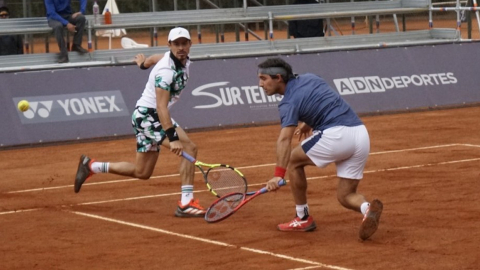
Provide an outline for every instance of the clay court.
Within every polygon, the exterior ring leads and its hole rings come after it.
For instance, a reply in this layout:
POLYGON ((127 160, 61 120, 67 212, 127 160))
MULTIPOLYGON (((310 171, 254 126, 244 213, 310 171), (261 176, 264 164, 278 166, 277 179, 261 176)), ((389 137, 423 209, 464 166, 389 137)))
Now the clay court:
MULTIPOLYGON (((362 117, 371 135, 371 153, 359 191, 369 199, 380 198, 385 205, 379 229, 368 241, 358 241, 358 228, 362 218, 360 214, 342 208, 336 200, 336 181, 334 165, 325 169, 309 168, 308 173, 310 214, 316 219, 317 230, 310 233, 285 233, 276 230, 276 224, 290 220, 295 214, 289 184, 278 191, 259 196, 231 217, 219 223, 209 224, 202 219, 181 219, 173 216, 180 191, 178 168, 179 158, 164 150, 151 180, 145 181, 109 175, 97 175, 84 185, 80 193, 74 194, 73 182, 79 156, 87 154, 101 161, 135 161, 135 139, 131 138, 117 140, 14 149, 0 151, 0 219, 2 240, 0 244, 0 269, 335 269, 339 270, 406 269, 480 269, 478 249, 480 241, 480 205, 479 192, 480 142, 479 107, 462 108, 362 117)), ((198 159, 210 163, 223 162, 239 168, 247 177, 250 190, 258 190, 273 174, 275 159, 275 142, 280 126, 269 125, 188 133, 199 149, 198 159)), ((216 198, 207 191, 198 172, 195 179, 196 196, 206 207, 216 198)))
MULTIPOLYGON (((358 229, 362 219, 361 214, 342 208, 336 199, 335 167, 331 165, 325 169, 309 168, 307 172, 309 183, 308 195, 311 214, 317 223, 317 230, 309 233, 288 233, 277 231, 275 225, 293 219, 295 207, 288 184, 279 191, 259 196, 231 217, 219 223, 209 224, 202 219, 184 219, 173 217, 177 202, 180 197, 179 158, 163 149, 152 178, 146 181, 110 175, 96 175, 83 186, 80 193, 74 194, 73 184, 79 156, 86 154, 100 161, 135 161, 135 137, 114 140, 16 148, 0 151, 0 222, 1 226, 0 269, 213 269, 324 269, 347 270, 402 269, 479 269, 480 217, 480 127, 479 122, 480 106, 362 117, 370 133, 371 153, 359 191, 370 200, 378 197, 385 205, 379 229, 368 241, 358 241, 358 229)), ((260 189, 273 174, 275 163, 275 145, 280 126, 267 125, 192 132, 188 135, 197 144, 199 151, 198 159, 208 163, 227 163, 244 172, 249 184, 249 191, 260 189)), ((195 196, 206 207, 216 199, 206 189, 198 169, 195 179, 195 196)), ((415 26, 407 23, 407 30, 426 29, 428 24, 424 19, 415 26)), ((351 28, 348 20, 335 27, 347 35, 351 28)), ((393 24, 382 21, 381 32, 394 32, 393 24)), ((129 34, 139 42, 150 43, 149 36, 129 34)), ((436 22, 435 27, 455 28, 455 22, 436 22)), ((43 38, 35 46, 35 53, 44 53, 43 38)), ((359 21, 356 33, 368 33, 367 27, 359 21)), ((99 38, 99 49, 108 49, 108 40, 99 38)), ((55 41, 50 38, 50 53, 58 52, 55 41)), ((215 42, 215 38, 204 33, 204 42, 215 42)), ((112 49, 120 49, 118 37, 112 44, 112 49)), ((286 38, 285 32, 276 32, 276 39, 286 38)), ((234 42, 234 34, 226 35, 226 42, 234 42)), ((473 38, 478 40, 478 30, 474 23, 473 38)), ((466 38, 465 23, 462 27, 462 37, 466 38)))

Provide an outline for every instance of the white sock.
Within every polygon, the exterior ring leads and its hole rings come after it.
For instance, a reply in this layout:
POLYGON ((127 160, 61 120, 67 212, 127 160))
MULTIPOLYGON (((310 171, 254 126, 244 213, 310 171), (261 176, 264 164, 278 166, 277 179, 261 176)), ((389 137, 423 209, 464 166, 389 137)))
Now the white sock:
POLYGON ((308 204, 303 204, 305 205, 296 205, 296 210, 297 216, 301 219, 308 215, 309 215, 309 209, 308 204))
POLYGON ((370 205, 371 204, 367 202, 363 202, 365 203, 362 203, 360 209, 362 214, 365 215, 370 205))
POLYGON ((183 205, 187 205, 193 198, 193 185, 182 185, 181 190, 182 190, 181 203, 183 205))
POLYGON ((93 173, 108 173, 109 169, 109 163, 107 162, 94 162, 91 164, 91 168, 90 168, 93 173))

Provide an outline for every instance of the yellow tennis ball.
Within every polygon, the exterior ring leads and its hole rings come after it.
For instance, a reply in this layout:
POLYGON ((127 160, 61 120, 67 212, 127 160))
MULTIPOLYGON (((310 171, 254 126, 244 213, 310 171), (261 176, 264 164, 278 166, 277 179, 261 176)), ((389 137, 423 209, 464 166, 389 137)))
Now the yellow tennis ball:
POLYGON ((17 106, 20 111, 23 112, 27 111, 29 108, 29 102, 25 100, 20 100, 22 101, 19 101, 17 106))

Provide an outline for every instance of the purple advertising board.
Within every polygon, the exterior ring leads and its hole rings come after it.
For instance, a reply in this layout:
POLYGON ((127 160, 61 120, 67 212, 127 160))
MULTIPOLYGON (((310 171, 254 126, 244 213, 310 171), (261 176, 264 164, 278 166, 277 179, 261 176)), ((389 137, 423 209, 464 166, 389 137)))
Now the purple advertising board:
MULTIPOLYGON (((133 135, 131 124, 131 115, 137 100, 141 95, 149 74, 133 65, 124 66, 84 68, 30 72, 8 73, 0 74, 0 101, 1 123, 0 147, 8 146, 129 135, 133 135), (25 112, 18 111, 15 104, 22 99, 30 101, 30 109, 25 112)), ((291 64, 295 73, 314 73, 326 79, 334 91, 338 91, 358 114, 407 110, 430 107, 480 103, 480 78, 478 74, 480 63, 474 56, 480 51, 480 42, 441 45, 330 52, 281 56, 291 64)), ((224 126, 278 122, 277 106, 282 96, 267 97, 258 85, 257 65, 267 57, 195 60, 190 67, 190 80, 180 99, 171 109, 171 115, 186 130, 224 126)))

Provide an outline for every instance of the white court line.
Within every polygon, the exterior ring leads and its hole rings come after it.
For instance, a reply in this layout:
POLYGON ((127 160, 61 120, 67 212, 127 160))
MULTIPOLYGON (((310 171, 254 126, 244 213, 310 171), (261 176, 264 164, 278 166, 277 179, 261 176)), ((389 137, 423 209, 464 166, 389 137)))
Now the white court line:
MULTIPOLYGON (((181 192, 177 192, 175 193, 170 193, 153 195, 149 195, 138 197, 134 197, 118 199, 107 200, 101 201, 90 202, 75 204, 78 205, 86 205, 99 204, 115 202, 126 201, 142 199, 146 199, 153 198, 170 196, 175 195, 181 195, 181 192)), ((207 191, 208 190, 204 190, 200 191, 194 191, 194 193, 198 193, 207 191)))
MULTIPOLYGON (((402 170, 441 165, 445 165, 459 163, 476 161, 480 161, 480 158, 475 158, 473 159, 469 159, 450 161, 436 163, 432 163, 417 165, 396 167, 376 170, 364 171, 364 174, 381 172, 390 171, 402 170)), ((62 205, 62 207, 67 206, 90 205, 107 203, 128 201, 135 200, 147 199, 152 198, 163 197, 175 195, 181 195, 180 191, 175 193, 171 193, 151 195, 132 197, 117 199, 98 201, 81 203, 72 205, 62 205)), ((307 180, 320 179, 328 178, 332 177, 336 177, 336 173, 331 175, 327 175, 314 177, 307 177, 307 180)), ((17 212, 38 210, 42 208, 34 209, 29 209, 13 211, 0 212, 0 215, 4 214, 19 213, 17 212)), ((255 184, 251 184, 248 186, 261 186, 266 185, 263 183, 259 183, 255 184)), ((193 192, 195 193, 208 192, 208 190, 198 190, 193 192)), ((289 182, 289 180, 286 181, 289 182)))
POLYGON ((459 145, 471 147, 476 147, 480 148, 480 145, 466 144, 461 144, 459 145))
POLYGON ((448 144, 444 145, 430 146, 424 147, 410 148, 397 150, 393 150, 376 152, 370 153, 370 155, 386 154, 393 153, 406 152, 411 151, 422 150, 440 148, 450 147, 459 146, 466 146, 468 145, 458 144, 448 144))
POLYGON ((133 227, 156 232, 169 235, 197 241, 206 243, 235 249, 239 249, 259 254, 268 255, 279 258, 302 263, 316 265, 314 266, 338 270, 351 270, 351 269, 330 265, 324 264, 317 262, 289 256, 266 251, 245 247, 238 246, 222 242, 199 237, 183 234, 178 233, 157 228, 143 225, 135 223, 118 220, 97 215, 90 214, 82 212, 74 211, 65 211, 79 215, 101 220, 119 224, 133 227))
MULTIPOLYGON (((42 188, 38 188, 22 190, 5 192, 5 193, 9 194, 18 193, 22 193, 40 191, 59 189, 66 188, 71 188, 74 186, 72 185, 63 185, 65 186, 48 187, 42 188)), ((138 181, 149 181, 147 180, 143 180, 136 178, 131 178, 127 179, 124 179, 114 180, 99 182, 92 182, 83 184, 82 186, 99 185, 108 184, 112 184, 125 182, 138 181)), ((273 163, 271 164, 265 164, 248 166, 240 167, 235 167, 235 168, 240 170, 244 169, 257 168, 276 165, 273 163)), ((178 174, 163 175, 159 176, 153 176, 149 178, 151 179, 156 179, 173 177, 177 177, 181 174, 176 173, 178 174)), ((195 174, 200 174, 202 173, 197 171, 195 174)))
POLYGON ((26 212, 29 212, 39 210, 44 208, 31 208, 33 209, 28 209, 12 210, 10 211, 0 212, 0 215, 10 214, 26 212))
POLYGON ((318 266, 314 265, 316 266, 311 266, 300 268, 288 269, 291 270, 304 270, 315 269, 322 268, 322 266, 318 266))
MULTIPOLYGON (((467 159, 461 160, 450 161, 435 163, 422 164, 418 165, 406 166, 397 167, 389 168, 374 170, 364 171, 364 174, 381 172, 401 170, 418 168, 434 166, 441 165, 453 164, 458 163, 469 162, 476 161, 480 161, 480 158, 475 158, 471 159, 467 159)), ((334 177, 338 176, 335 174, 331 174, 333 175, 329 175, 314 177, 308 177, 307 180, 318 179, 328 178, 330 177, 334 177)))
MULTIPOLYGON (((431 149, 449 147, 457 146, 478 147, 480 148, 480 145, 466 144, 447 144, 445 145, 430 146, 424 147, 412 148, 396 150, 383 151, 370 153, 370 155, 374 155, 394 153, 405 152, 419 150, 431 149)), ((67 188, 72 188, 74 185, 63 185, 65 186, 48 187, 23 190, 4 192, 8 194, 32 192, 49 190, 67 188)), ((96 185, 112 184, 125 182, 136 181, 147 181, 145 180, 141 180, 137 178, 131 178, 127 179, 113 180, 108 181, 88 183, 83 184, 83 186, 96 185)), ((252 166, 234 167, 240 170, 253 168, 257 168, 271 166, 275 166, 275 163, 269 163, 271 164, 251 165, 252 166)), ((171 174, 169 175, 153 176, 149 179, 156 179, 174 177, 178 177, 180 174, 171 174)), ((197 175, 201 172, 196 172, 197 175)))

